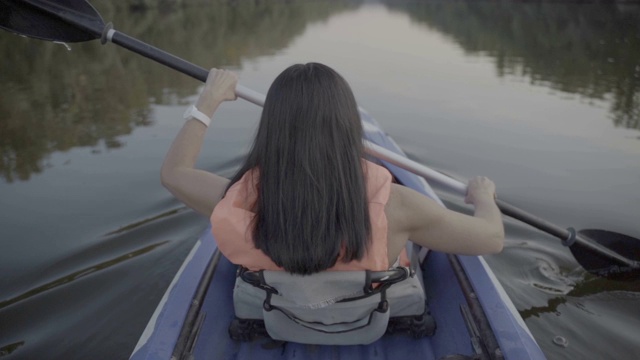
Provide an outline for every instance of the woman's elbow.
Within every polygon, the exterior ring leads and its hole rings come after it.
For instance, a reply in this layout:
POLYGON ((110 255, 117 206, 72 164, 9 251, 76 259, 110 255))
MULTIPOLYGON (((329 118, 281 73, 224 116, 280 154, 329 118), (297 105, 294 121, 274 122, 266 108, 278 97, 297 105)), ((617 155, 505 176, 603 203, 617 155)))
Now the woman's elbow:
POLYGON ((501 252, 503 250, 505 237, 504 231, 502 230, 497 232, 493 234, 488 242, 490 246, 488 250, 489 254, 497 254, 501 252))
POLYGON ((495 241, 491 250, 490 249, 490 254, 498 254, 502 252, 504 245, 504 238, 502 238, 498 240, 500 241, 495 241))
POLYGON ((171 192, 175 187, 176 178, 175 173, 172 169, 167 166, 163 165, 160 172, 160 181, 163 187, 164 187, 171 192))
POLYGON ((479 255, 487 255, 498 254, 503 250, 505 237, 504 227, 494 223, 476 229, 476 239, 478 246, 477 250, 479 255))

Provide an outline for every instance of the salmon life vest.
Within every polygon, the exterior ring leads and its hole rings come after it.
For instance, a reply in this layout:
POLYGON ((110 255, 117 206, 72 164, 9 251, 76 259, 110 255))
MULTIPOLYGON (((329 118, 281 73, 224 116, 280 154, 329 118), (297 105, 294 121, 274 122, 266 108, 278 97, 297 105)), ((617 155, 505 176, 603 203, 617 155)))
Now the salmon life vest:
MULTIPOLYGON (((257 197, 257 186, 258 176, 257 171, 251 170, 244 174, 242 178, 229 189, 224 197, 215 208, 211 216, 212 232, 222 254, 233 263, 244 267, 250 270, 284 270, 278 266, 261 250, 255 247, 253 239, 253 229, 252 220, 255 215, 252 209, 257 197)), ((366 182, 369 214, 371 225, 371 243, 361 260, 345 263, 339 259, 329 271, 362 270, 370 270, 381 271, 389 269, 389 265, 387 249, 387 220, 384 209, 389 197, 392 177, 388 170, 371 162, 364 160, 364 171, 366 182)), ((406 264, 408 260, 404 251, 400 258, 401 264, 406 264)))

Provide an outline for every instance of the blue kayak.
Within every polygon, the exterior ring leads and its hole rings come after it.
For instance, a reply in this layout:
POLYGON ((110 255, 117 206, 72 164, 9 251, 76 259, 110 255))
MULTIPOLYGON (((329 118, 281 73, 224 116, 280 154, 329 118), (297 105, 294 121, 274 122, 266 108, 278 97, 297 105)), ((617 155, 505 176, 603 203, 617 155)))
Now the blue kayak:
MULTIPOLYGON (((423 360, 452 359, 546 359, 543 353, 504 290, 482 257, 449 255, 438 252, 422 250, 426 256, 422 267, 426 294, 431 312, 437 324, 437 330, 433 336, 416 338, 403 334, 388 334, 368 345, 334 346, 287 343, 274 346, 266 340, 244 342, 232 340, 227 329, 234 317, 233 294, 237 267, 220 254, 210 230, 206 229, 193 247, 160 301, 129 359, 136 360, 199 359, 347 359, 418 359, 423 360)), ((382 161, 399 183, 412 188, 443 204, 424 179, 414 174, 382 161)), ((404 156, 395 142, 382 131, 376 121, 362 110, 361 115, 367 140, 404 156)))

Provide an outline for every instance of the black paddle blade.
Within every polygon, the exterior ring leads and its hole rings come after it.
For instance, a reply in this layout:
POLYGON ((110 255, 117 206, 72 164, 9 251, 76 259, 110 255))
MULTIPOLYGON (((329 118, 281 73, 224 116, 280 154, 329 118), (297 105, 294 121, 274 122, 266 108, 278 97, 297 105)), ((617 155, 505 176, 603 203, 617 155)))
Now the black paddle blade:
POLYGON ((100 38, 104 23, 100 15, 92 5, 83 0, 0 0, 0 27, 16 34, 49 41, 72 42, 82 42, 100 38))
POLYGON ((609 231, 592 229, 578 231, 578 235, 597 243, 620 254, 628 259, 637 262, 633 265, 628 266, 620 265, 610 258, 602 254, 583 246, 578 241, 571 245, 570 249, 576 259, 586 270, 595 275, 605 277, 609 279, 627 281, 640 280, 640 240, 633 237, 618 233, 609 231))

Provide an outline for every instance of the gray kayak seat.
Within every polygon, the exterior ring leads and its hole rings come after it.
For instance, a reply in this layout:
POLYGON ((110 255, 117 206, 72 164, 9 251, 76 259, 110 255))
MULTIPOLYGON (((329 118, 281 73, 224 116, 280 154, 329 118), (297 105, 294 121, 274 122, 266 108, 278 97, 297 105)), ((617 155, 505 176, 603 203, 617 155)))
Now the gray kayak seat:
POLYGON ((327 271, 307 276, 294 275, 284 271, 251 271, 239 267, 233 294, 235 317, 228 330, 232 340, 248 341, 260 336, 266 336, 275 340, 324 345, 347 345, 368 344, 374 342, 386 333, 406 332, 416 337, 431 336, 435 331, 435 323, 428 310, 419 259, 416 251, 410 251, 411 267, 393 267, 387 271, 327 271))

